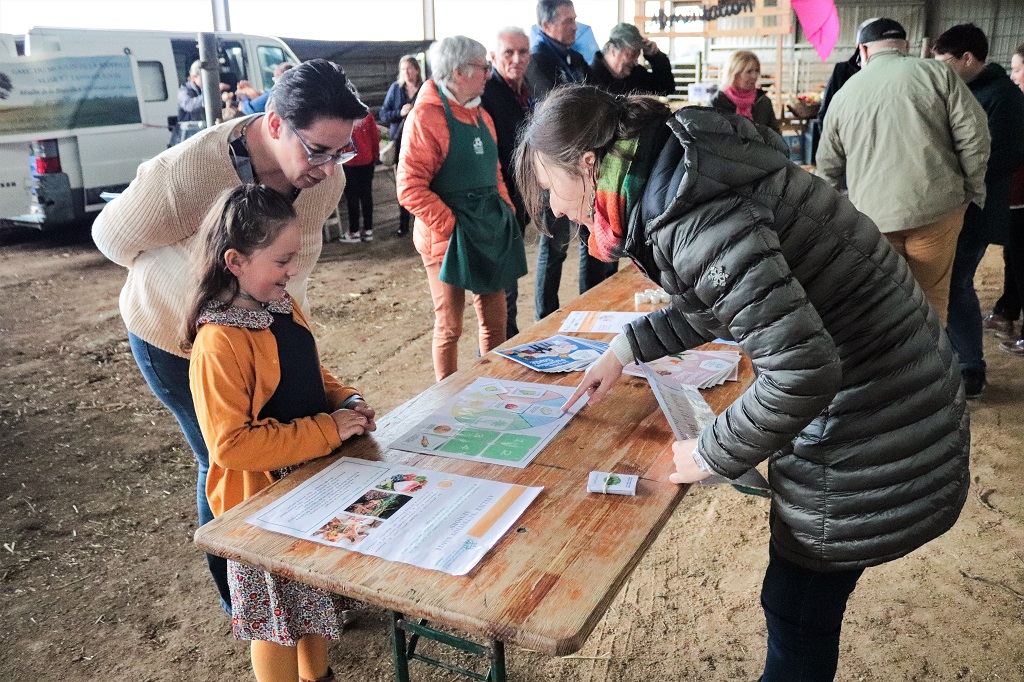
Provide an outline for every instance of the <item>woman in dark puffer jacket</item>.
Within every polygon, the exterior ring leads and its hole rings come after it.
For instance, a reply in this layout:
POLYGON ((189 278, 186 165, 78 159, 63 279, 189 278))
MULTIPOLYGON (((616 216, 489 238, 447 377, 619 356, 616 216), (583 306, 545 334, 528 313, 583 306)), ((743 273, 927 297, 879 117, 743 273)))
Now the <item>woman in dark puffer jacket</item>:
POLYGON ((569 403, 588 393, 594 402, 607 392, 627 362, 653 360, 718 338, 735 339, 752 360, 757 376, 753 385, 694 440, 676 442, 674 483, 693 483, 716 472, 732 479, 766 459, 772 493, 770 561, 760 595, 768 626, 768 653, 762 681, 832 680, 836 671, 840 629, 846 604, 864 568, 897 559, 947 531, 955 523, 968 491, 969 420, 960 378, 946 335, 906 264, 869 219, 827 184, 790 163, 780 136, 742 117, 694 107, 673 114, 652 99, 615 97, 582 85, 553 92, 523 134, 517 160, 520 185, 534 215, 547 197, 554 213, 591 227, 591 254, 606 259, 625 256, 674 296, 671 306, 630 323, 589 371, 569 403))

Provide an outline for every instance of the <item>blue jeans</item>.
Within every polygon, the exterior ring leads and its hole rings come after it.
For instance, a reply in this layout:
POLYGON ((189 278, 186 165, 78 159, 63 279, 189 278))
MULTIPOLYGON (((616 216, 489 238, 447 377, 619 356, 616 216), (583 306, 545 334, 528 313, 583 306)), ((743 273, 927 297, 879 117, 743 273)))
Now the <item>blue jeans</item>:
MULTIPOLYGON (((988 246, 977 229, 969 229, 970 219, 969 215, 959 236, 951 274, 947 326, 948 335, 959 362, 960 371, 979 371, 984 373, 986 366, 983 355, 982 312, 974 284, 975 274, 988 246)), ((968 209, 968 213, 978 210, 973 203, 968 209)))
MULTIPOLYGON (((189 385, 189 360, 157 348, 129 332, 129 343, 134 358, 146 382, 155 395, 174 415, 195 457, 198 467, 196 494, 199 527, 214 519, 205 491, 209 460, 208 452, 198 422, 189 385)), ((207 553, 207 563, 220 596, 222 608, 230 615, 230 595, 228 587, 226 559, 207 553)))
POLYGON ((769 562, 761 592, 761 603, 765 612, 768 634, 766 664, 759 682, 832 682, 837 668, 841 626, 848 599, 864 569, 830 572, 821 572, 804 568, 781 557, 770 544, 769 562))
MULTIPOLYGON (((554 219, 550 211, 546 211, 544 219, 552 236, 542 235, 539 246, 537 261, 535 302, 537 321, 552 313, 560 307, 558 294, 563 264, 566 258, 571 235, 572 223, 565 217, 554 219)), ((579 294, 584 293, 609 277, 617 271, 618 263, 607 263, 590 255, 587 248, 589 229, 580 225, 579 266, 579 294)))

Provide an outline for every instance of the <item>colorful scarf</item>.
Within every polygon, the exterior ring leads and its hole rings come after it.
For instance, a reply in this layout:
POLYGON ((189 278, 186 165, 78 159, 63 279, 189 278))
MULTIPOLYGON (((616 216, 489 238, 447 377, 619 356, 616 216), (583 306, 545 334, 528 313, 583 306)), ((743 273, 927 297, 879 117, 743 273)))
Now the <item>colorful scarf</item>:
POLYGON ((632 172, 640 137, 617 141, 605 156, 600 165, 596 189, 594 223, 588 242, 588 250, 591 255, 605 262, 614 262, 625 241, 628 216, 639 200, 647 181, 647 176, 632 172))
POLYGON ((753 119, 752 110, 752 106, 755 101, 757 94, 757 89, 747 90, 740 90, 731 85, 722 92, 736 105, 736 113, 749 119, 753 119))

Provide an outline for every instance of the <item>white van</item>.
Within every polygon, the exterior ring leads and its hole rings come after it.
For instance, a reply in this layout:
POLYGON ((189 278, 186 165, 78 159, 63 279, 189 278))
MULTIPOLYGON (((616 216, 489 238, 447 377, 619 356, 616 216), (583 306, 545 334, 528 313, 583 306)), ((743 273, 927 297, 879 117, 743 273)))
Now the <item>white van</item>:
MULTIPOLYGON (((177 121, 177 94, 198 54, 197 33, 151 31, 33 28, 24 36, 22 48, 19 37, 0 34, 0 225, 28 225, 47 229, 79 222, 100 210, 105 203, 100 194, 121 192, 135 176, 138 165, 165 150, 177 121)), ((281 40, 272 37, 217 32, 222 82, 248 81, 260 91, 271 87, 273 66, 283 61, 298 63, 296 56, 281 40)))

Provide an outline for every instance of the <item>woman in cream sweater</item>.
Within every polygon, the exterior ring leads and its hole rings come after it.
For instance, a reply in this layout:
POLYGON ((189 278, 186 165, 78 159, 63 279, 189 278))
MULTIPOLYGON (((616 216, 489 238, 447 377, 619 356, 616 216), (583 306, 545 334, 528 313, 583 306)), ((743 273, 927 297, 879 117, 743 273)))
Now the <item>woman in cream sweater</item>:
MULTIPOLYGON (((336 209, 345 184, 339 165, 355 155, 350 136, 354 125, 368 113, 340 67, 325 60, 311 60, 284 73, 274 87, 265 113, 225 122, 171 148, 139 167, 137 176, 122 195, 106 206, 92 227, 95 244, 111 260, 129 269, 120 297, 120 310, 127 328, 132 353, 148 385, 175 416, 198 462, 197 503, 200 526, 214 518, 205 494, 208 458, 189 389, 189 359, 180 346, 187 312, 184 293, 189 284, 189 253, 204 215, 224 189, 256 181, 291 199, 302 231, 296 276, 287 287, 296 304, 308 310, 305 285, 322 249, 322 223, 336 209)), ((225 610, 230 611, 225 559, 206 555, 225 610)))

